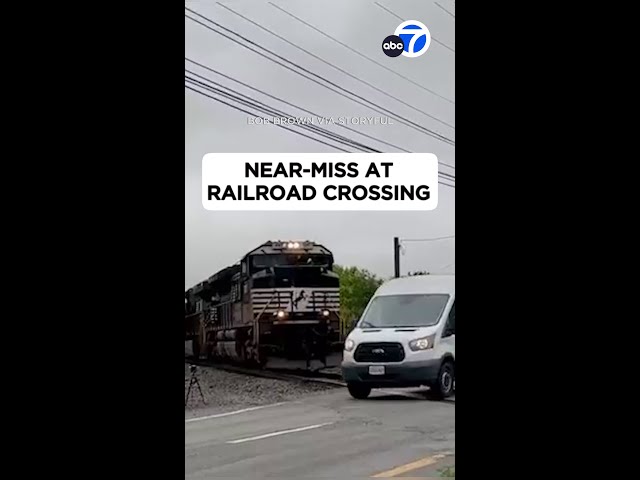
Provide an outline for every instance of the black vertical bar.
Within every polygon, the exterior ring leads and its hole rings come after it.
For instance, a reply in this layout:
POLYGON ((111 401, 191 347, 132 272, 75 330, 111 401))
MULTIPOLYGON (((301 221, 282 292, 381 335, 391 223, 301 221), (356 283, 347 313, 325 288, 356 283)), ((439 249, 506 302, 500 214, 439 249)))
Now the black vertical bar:
POLYGON ((400 246, 399 239, 398 237, 394 237, 394 272, 395 278, 396 278, 400 277, 400 246))

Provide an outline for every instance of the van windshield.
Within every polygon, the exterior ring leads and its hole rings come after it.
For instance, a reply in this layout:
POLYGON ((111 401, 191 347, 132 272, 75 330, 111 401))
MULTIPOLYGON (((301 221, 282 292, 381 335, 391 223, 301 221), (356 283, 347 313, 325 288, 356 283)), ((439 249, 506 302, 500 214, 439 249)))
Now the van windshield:
POLYGON ((392 295, 375 297, 358 325, 359 328, 386 328, 409 327, 420 327, 436 325, 442 314, 449 298, 449 294, 414 294, 410 295, 392 295))

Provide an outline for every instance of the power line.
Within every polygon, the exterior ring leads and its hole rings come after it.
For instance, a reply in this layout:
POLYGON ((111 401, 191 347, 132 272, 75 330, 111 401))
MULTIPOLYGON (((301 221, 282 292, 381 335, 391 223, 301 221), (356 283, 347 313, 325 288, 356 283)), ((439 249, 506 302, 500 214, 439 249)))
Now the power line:
POLYGON ((390 10, 388 8, 377 2, 374 2, 375 4, 392 15, 398 19, 402 21, 404 21, 404 19, 390 10))
POLYGON ((453 182, 455 182, 455 176, 442 172, 438 172, 438 174, 440 178, 440 180, 447 180, 453 182))
MULTIPOLYGON (((263 54, 251 48, 247 47, 233 38, 228 36, 197 20, 185 14, 185 17, 218 34, 225 37, 254 52, 273 62, 286 68, 301 76, 314 82, 349 99, 350 100, 362 105, 375 111, 379 111, 372 107, 364 104, 330 88, 294 70, 287 66, 282 64, 263 54)), ((375 104, 375 103, 365 99, 339 86, 316 74, 307 70, 293 62, 290 61, 261 46, 232 30, 228 29, 225 27, 192 10, 185 6, 185 9, 206 20, 218 26, 227 31, 231 32, 250 43, 253 44, 279 58, 281 58, 285 61, 291 64, 304 71, 308 72, 313 75, 324 80, 328 83, 335 85, 339 88, 346 91, 356 97, 361 98, 366 101, 374 105, 379 106, 375 104)), ((262 119, 267 120, 263 117, 239 108, 205 94, 193 88, 187 87, 189 89, 204 96, 229 106, 243 112, 262 119)), ((326 145, 331 146, 341 151, 346 151, 340 148, 317 139, 301 133, 293 129, 285 127, 285 126, 278 124, 280 127, 298 134, 305 137, 326 145)), ((326 131, 328 134, 323 136, 326 138, 328 137, 337 142, 336 138, 337 136, 343 139, 347 138, 334 133, 335 132, 326 131)), ((370 150, 375 150, 358 142, 348 139, 345 139, 352 148, 354 143, 361 145, 370 150)), ((445 177, 451 177, 447 180, 455 181, 455 176, 444 172, 440 172, 440 176, 441 175, 445 177)), ((445 182, 439 182, 441 184, 455 189, 455 185, 452 185, 445 182)), ((440 137, 447 138, 429 130, 424 127, 418 126, 421 128, 431 133, 434 133, 440 137)), ((447 164, 443 162, 438 162, 441 164, 449 167, 455 170, 454 166, 447 164)), ((249 105, 257 109, 255 103, 249 105)), ((397 115, 405 121, 404 117, 397 115)), ((415 123, 408 120, 406 120, 410 123, 415 123)), ((237 97, 231 97, 233 98, 237 100, 237 97)), ((229 98, 228 93, 226 98, 229 98)), ((246 100, 244 104, 247 105, 246 100)), ((209 67, 203 66, 205 68, 209 67)), ((439 139, 441 138, 435 137, 439 139)), ((451 140, 447 139, 451 142, 451 140)))
POLYGON ((436 241, 455 238, 455 235, 452 235, 448 236, 438 237, 432 238, 412 239, 400 239, 401 242, 425 242, 436 241))
MULTIPOLYGON (((286 112, 276 109, 247 95, 242 94, 235 90, 189 70, 185 69, 185 71, 215 85, 217 85, 234 93, 229 93, 217 88, 211 86, 185 75, 185 79, 191 84, 194 84, 206 89, 211 92, 221 95, 228 99, 237 101, 243 105, 250 107, 267 114, 274 116, 274 113, 278 114, 287 118, 294 118, 286 112)), ((382 153, 382 152, 323 128, 311 125, 297 125, 298 127, 317 134, 334 141, 350 147, 369 152, 382 153)), ((445 172, 439 172, 439 176, 450 181, 455 181, 455 176, 445 172)), ((442 184, 448 186, 454 186, 444 183, 442 184)))
MULTIPOLYGON (((224 101, 209 95, 189 86, 185 85, 185 89, 186 88, 210 99, 223 104, 237 110, 257 118, 266 119, 249 111, 233 105, 224 101)), ((348 151, 338 147, 330 144, 318 139, 292 129, 278 123, 276 126, 310 139, 317 142, 333 148, 344 152, 349 153, 348 151)))
POLYGON ((446 9, 441 5, 439 3, 435 2, 435 4, 451 16, 455 19, 455 15, 446 9))
POLYGON ((455 53, 455 49, 452 48, 447 45, 439 40, 433 37, 431 37, 434 42, 440 44, 440 45, 454 53, 455 53))
MULTIPOLYGON (((243 105, 257 110, 268 115, 272 113, 266 108, 262 108, 255 103, 246 100, 237 95, 231 94, 221 89, 209 86, 204 83, 186 76, 185 79, 189 84, 198 86, 213 93, 216 93, 230 100, 232 100, 243 105)), ((344 145, 348 147, 355 148, 361 151, 368 151, 355 146, 349 142, 335 138, 329 135, 325 134, 324 135, 312 129, 307 128, 303 128, 298 125, 298 127, 311 132, 316 133, 323 137, 344 145)), ((262 117, 263 118, 268 121, 268 118, 262 117)), ((273 123, 277 126, 281 124, 273 123)), ((348 153, 348 150, 342 150, 348 153)), ((370 150, 368 153, 372 153, 370 150)))
POLYGON ((244 40, 248 43, 268 52, 276 57, 281 59, 286 62, 295 66, 301 70, 310 74, 348 93, 369 103, 370 105, 365 104, 314 79, 309 77, 278 61, 254 49, 239 41, 235 38, 225 34, 202 22, 186 14, 185 17, 251 51, 321 86, 350 100, 378 113, 383 114, 381 110, 385 111, 401 123, 413 128, 421 133, 428 135, 454 147, 455 142, 441 134, 422 126, 370 101, 331 81, 271 51, 234 31, 223 26, 211 20, 205 16, 186 7, 185 9, 244 40))
POLYGON ((375 4, 392 15, 398 19, 402 21, 404 21, 404 19, 383 5, 377 2, 374 2, 375 4))
MULTIPOLYGON (((232 104, 210 95, 188 85, 185 85, 185 88, 217 102, 256 118, 260 118, 267 121, 267 119, 255 113, 232 104)), ((317 138, 310 136, 281 124, 274 124, 274 125, 314 141, 346 153, 350 153, 349 151, 323 141, 317 138)), ((438 183, 455 189, 455 185, 448 184, 439 180, 438 183)))
MULTIPOLYGON (((304 112, 317 117, 321 117, 322 116, 304 108, 296 105, 281 98, 268 93, 214 69, 195 61, 185 57, 185 60, 211 72, 223 77, 238 84, 285 104, 298 109, 304 112)), ((343 124, 339 123, 337 125, 348 130, 396 149, 407 153, 411 153, 410 151, 403 149, 403 148, 379 139, 343 124)))
MULTIPOLYGON (((395 17, 401 21, 404 21, 404 19, 383 5, 377 2, 374 2, 375 4, 395 17)), ((437 43, 449 50, 455 53, 455 50, 444 43, 438 40, 435 37, 431 36, 432 40, 437 43)))
POLYGON ((428 135, 451 145, 455 145, 454 141, 441 134, 422 126, 383 107, 313 72, 285 58, 232 30, 225 27, 203 15, 185 6, 185 9, 244 40, 248 43, 257 47, 311 75, 321 79, 327 83, 336 87, 348 93, 354 97, 361 99, 370 104, 368 105, 351 97, 299 72, 288 66, 250 47, 234 38, 219 31, 186 14, 185 17, 251 51, 319 85, 369 109, 381 114, 385 111, 401 123, 415 129, 421 133, 428 135), (373 105, 378 108, 370 106, 373 105))
MULTIPOLYGON (((199 67, 223 77, 233 82, 264 95, 275 100, 314 116, 321 117, 316 113, 287 101, 279 97, 270 94, 264 91, 254 87, 233 77, 223 73, 208 66, 193 60, 185 56, 185 60, 199 67)), ((407 153, 411 153, 410 151, 376 138, 360 131, 345 125, 338 123, 337 125, 342 127, 348 130, 368 138, 390 146, 407 153)), ((455 171, 455 167, 446 163, 439 161, 440 165, 449 167, 455 171)), ((206 80, 218 84, 209 79, 206 80)), ((192 72, 191 73, 195 75, 200 76, 192 72)), ((450 175, 444 173, 444 175, 450 175)))
MULTIPOLYGON (((220 94, 228 98, 237 100, 246 106, 249 106, 274 117, 279 116, 289 118, 294 118, 287 113, 276 109, 262 102, 256 100, 250 97, 203 76, 189 70, 184 70, 187 72, 215 85, 231 91, 233 95, 199 81, 185 75, 185 78, 192 83, 196 83, 202 87, 220 94)), ((382 153, 382 152, 355 141, 351 140, 346 137, 336 134, 326 129, 323 129, 314 125, 302 124, 304 125, 295 125, 300 128, 320 134, 337 142, 356 149, 370 153, 382 153)))
POLYGON ((364 84, 388 97, 393 99, 406 106, 438 122, 455 130, 454 126, 398 98, 362 79, 354 75, 330 62, 299 46, 253 20, 235 11, 226 5, 219 2, 216 3, 218 5, 272 35, 284 42, 331 67, 359 82, 364 84))
MULTIPOLYGON (((197 85, 208 90, 213 93, 221 95, 228 99, 236 101, 241 104, 255 109, 263 113, 274 116, 274 113, 289 118, 293 118, 286 112, 274 108, 249 96, 241 94, 235 90, 220 84, 194 72, 187 70, 187 72, 213 84, 215 84, 234 93, 228 93, 221 89, 213 87, 186 75, 184 76, 188 83, 197 85)), ((295 125, 306 130, 307 130, 339 143, 364 151, 379 153, 383 153, 382 152, 350 139, 336 134, 328 130, 316 126, 312 126, 308 125, 295 125)), ((445 172, 439 172, 446 180, 455 181, 455 176, 445 172)))
POLYGON ((286 14, 297 20, 305 25, 346 48, 360 56, 372 62, 399 77, 448 102, 455 105, 455 102, 422 85, 421 85, 407 77, 393 70, 362 53, 356 50, 326 33, 289 12, 269 1, 269 4, 286 14))

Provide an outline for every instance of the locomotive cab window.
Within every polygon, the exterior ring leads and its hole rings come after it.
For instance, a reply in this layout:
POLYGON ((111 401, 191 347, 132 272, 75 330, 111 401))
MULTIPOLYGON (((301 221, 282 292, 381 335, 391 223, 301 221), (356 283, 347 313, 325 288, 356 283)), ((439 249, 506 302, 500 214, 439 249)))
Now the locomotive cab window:
POLYGON ((315 266, 332 267, 332 261, 331 256, 314 254, 302 254, 292 253, 290 254, 266 255, 261 255, 253 256, 251 260, 252 270, 258 270, 271 267, 304 266, 315 266))

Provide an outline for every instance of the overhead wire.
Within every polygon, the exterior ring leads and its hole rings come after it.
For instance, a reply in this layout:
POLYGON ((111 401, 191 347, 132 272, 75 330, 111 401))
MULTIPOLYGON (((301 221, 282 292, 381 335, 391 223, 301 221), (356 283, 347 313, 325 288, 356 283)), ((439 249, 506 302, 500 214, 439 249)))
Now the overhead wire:
POLYGON ((239 17, 286 43, 329 66, 357 81, 400 103, 450 128, 455 129, 453 125, 440 119, 429 113, 406 102, 399 98, 392 95, 384 90, 379 88, 365 80, 356 76, 302 47, 281 36, 257 22, 237 12, 224 4, 217 2, 217 4, 239 17))
POLYGON ((450 236, 446 236, 431 238, 411 239, 400 239, 400 242, 423 242, 436 241, 448 239, 454 239, 456 235, 448 235, 450 236))
MULTIPOLYGON (((231 100, 271 115, 275 112, 283 115, 287 114, 266 104, 193 72, 189 73, 235 93, 229 93, 198 81, 186 75, 186 81, 192 85, 196 85, 231 100)), ((203 15, 185 6, 186 10, 202 18, 224 30, 234 34, 251 44, 256 46, 278 58, 348 93, 388 112, 393 115, 394 113, 342 87, 267 49, 250 40, 236 32, 223 26, 203 15)), ((239 42, 233 38, 220 32, 190 16, 185 13, 185 17, 230 40, 297 74, 374 111, 382 113, 375 108, 358 101, 315 80, 239 42)), ((338 134, 329 130, 306 124, 301 127, 336 142, 361 151, 382 152, 366 145, 338 134)), ((418 127, 420 131, 446 143, 455 144, 455 142, 440 134, 398 115, 399 119, 406 120, 399 122, 413 128, 418 127)), ((186 60, 199 66, 221 75, 236 82, 284 103, 317 116, 312 112, 241 82, 187 58, 186 60)), ((220 103, 257 118, 268 120, 261 116, 206 94, 195 88, 185 85, 187 89, 220 103)), ((279 127, 343 152, 348 151, 336 146, 281 124, 275 124, 279 127)), ((354 129, 341 125, 354 132, 369 138, 389 145, 402 151, 406 150, 370 136, 354 129)), ((439 172, 443 179, 454 182, 456 176, 443 172, 439 172)), ((455 189, 455 185, 439 180, 441 184, 455 189)), ((443 162, 438 162, 443 165, 455 169, 455 167, 443 162)), ((282 38, 273 32, 269 31, 278 38, 282 38)), ((246 20, 260 26, 246 17, 246 20)))
POLYGON ((435 2, 436 5, 447 13, 455 19, 455 15, 446 9, 441 5, 437 2, 435 2))
MULTIPOLYGON (((193 86, 185 85, 185 88, 203 96, 241 112, 257 118, 267 119, 255 113, 227 102, 201 91, 193 86)), ((306 134, 284 125, 280 124, 273 124, 276 126, 297 134, 304 137, 327 146, 346 153, 350 153, 349 151, 335 145, 333 145, 310 135, 306 134)), ((438 183, 455 189, 455 184, 450 184, 439 179, 438 183)), ((194 81, 189 81, 190 85, 199 85, 194 81)), ((208 89, 209 88, 200 86, 200 88, 208 89)), ((451 181, 455 180, 455 176, 453 179, 447 179, 451 181)), ((227 94, 229 98, 234 96, 227 94)), ((218 90, 223 93, 220 89, 213 89, 218 90)))
MULTIPOLYGON (((223 85, 195 72, 185 69, 189 74, 194 75, 205 81, 232 92, 228 93, 187 76, 184 77, 191 83, 194 83, 213 92, 221 94, 229 99, 238 99, 241 104, 251 107, 266 114, 296 120, 289 113, 275 108, 250 96, 241 93, 229 87, 223 85)), ((298 124, 294 121, 293 123, 300 128, 310 131, 347 146, 366 152, 383 153, 382 151, 373 148, 366 145, 330 131, 330 130, 313 125, 305 124, 298 124)), ((451 181, 455 181, 455 176, 446 172, 439 172, 439 176, 451 181)))
POLYGON ((370 57, 360 52, 352 47, 324 32, 318 28, 298 17, 272 2, 267 2, 272 6, 321 34, 351 51, 399 77, 440 98, 452 104, 456 104, 454 101, 420 84, 390 68, 370 57))
MULTIPOLYGON (((185 88, 197 93, 210 99, 225 105, 229 107, 247 114, 259 118, 265 118, 254 113, 236 106, 224 101, 207 94, 185 84, 185 88)), ((323 141, 295 130, 283 125, 277 124, 276 126, 292 132, 312 140, 330 147, 344 152, 349 153, 349 151, 323 141)))
MULTIPOLYGON (((218 75, 242 86, 287 105, 314 116, 319 117, 324 117, 312 111, 299 106, 281 98, 259 89, 247 83, 241 81, 235 78, 189 58, 185 57, 185 60, 195 65, 218 75)), ((336 125, 375 141, 404 152, 411 153, 411 152, 403 148, 370 135, 338 122, 336 125)))
POLYGON ((219 93, 228 98, 232 98, 239 99, 240 103, 254 108, 264 113, 273 117, 286 118, 294 118, 293 124, 299 128, 323 135, 337 142, 365 152, 374 153, 381 153, 380 151, 367 146, 330 131, 314 125, 296 123, 295 118, 280 110, 275 109, 264 103, 254 99, 237 91, 189 70, 184 70, 190 74, 194 75, 221 88, 216 88, 194 79, 185 74, 185 78, 192 83, 196 83, 205 88, 219 93), (222 89, 226 89, 234 93, 224 92, 222 89))
MULTIPOLYGON (((405 21, 404 20, 403 18, 392 11, 387 7, 377 2, 374 2, 375 4, 401 21, 405 21)), ((455 53, 455 50, 439 40, 432 36, 431 37, 431 38, 434 42, 455 53)))
MULTIPOLYGON (((306 109, 281 98, 268 93, 244 82, 238 80, 232 76, 223 73, 199 62, 193 60, 185 56, 185 60, 201 68, 218 75, 240 85, 280 102, 314 116, 321 117, 321 116, 314 112, 306 109)), ((337 125, 365 137, 393 147, 410 154, 411 152, 401 147, 389 143, 343 124, 337 123, 337 125)), ((455 170, 454 166, 444 162, 439 161, 440 165, 448 167, 455 170)))
POLYGON ((226 31, 232 33, 237 37, 241 38, 249 44, 257 47, 311 75, 350 94, 353 98, 310 77, 252 48, 248 45, 239 41, 235 38, 217 30, 195 18, 190 16, 185 13, 185 17, 198 24, 269 60, 325 88, 367 108, 381 114, 385 112, 400 123, 404 124, 420 132, 450 145, 454 146, 455 142, 447 137, 432 130, 422 126, 371 101, 299 65, 245 37, 233 30, 225 27, 203 15, 185 6, 185 9, 226 31), (356 99, 357 97, 372 105, 368 105, 356 99))

